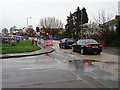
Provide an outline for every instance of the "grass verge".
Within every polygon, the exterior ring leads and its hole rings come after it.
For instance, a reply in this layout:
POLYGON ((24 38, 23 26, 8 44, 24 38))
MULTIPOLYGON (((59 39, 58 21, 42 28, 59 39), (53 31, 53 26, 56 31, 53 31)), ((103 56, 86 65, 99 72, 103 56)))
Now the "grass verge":
POLYGON ((11 46, 10 44, 6 44, 0 45, 0 48, 2 51, 0 51, 0 53, 5 54, 18 53, 22 53, 35 51, 40 49, 41 48, 35 45, 32 45, 32 44, 31 40, 24 40, 26 41, 22 41, 18 43, 17 42, 15 46, 11 46), (2 48, 3 49, 1 49, 1 48, 2 48))

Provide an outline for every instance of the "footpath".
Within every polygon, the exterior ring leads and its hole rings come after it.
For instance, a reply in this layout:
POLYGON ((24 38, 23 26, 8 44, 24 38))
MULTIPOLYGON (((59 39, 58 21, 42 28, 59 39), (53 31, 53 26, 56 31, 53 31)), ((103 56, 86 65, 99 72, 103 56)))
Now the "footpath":
POLYGON ((25 57, 29 56, 33 56, 45 54, 50 53, 54 51, 55 50, 50 47, 46 46, 43 44, 38 44, 38 45, 41 49, 33 52, 21 53, 10 54, 6 54, 0 55, 0 59, 14 58, 25 57))
POLYGON ((113 55, 120 55, 119 49, 118 48, 108 47, 104 47, 103 50, 104 53, 107 53, 113 55))

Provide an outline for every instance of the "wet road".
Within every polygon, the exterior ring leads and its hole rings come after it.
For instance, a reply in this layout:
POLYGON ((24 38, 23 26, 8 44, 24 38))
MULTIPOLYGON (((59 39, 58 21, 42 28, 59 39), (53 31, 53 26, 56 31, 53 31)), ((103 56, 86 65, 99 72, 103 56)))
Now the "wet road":
POLYGON ((78 60, 75 58, 67 54, 61 50, 56 50, 56 51, 50 54, 43 55, 37 56, 26 57, 22 58, 14 59, 4 59, 2 62, 2 87, 5 88, 118 88, 118 77, 100 68, 95 66, 93 63, 100 63, 96 61, 89 62, 91 61, 87 60, 78 60))

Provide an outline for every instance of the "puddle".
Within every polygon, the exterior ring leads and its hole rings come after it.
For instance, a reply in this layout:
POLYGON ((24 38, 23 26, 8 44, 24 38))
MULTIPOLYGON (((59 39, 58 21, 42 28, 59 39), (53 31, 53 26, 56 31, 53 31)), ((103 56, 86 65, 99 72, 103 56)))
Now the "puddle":
POLYGON ((84 65, 90 66, 94 66, 94 62, 100 62, 96 60, 81 60, 77 59, 75 60, 69 60, 69 62, 73 62, 82 63, 84 65))
POLYGON ((112 64, 120 64, 119 62, 105 62, 103 63, 112 64))
POLYGON ((84 60, 84 62, 98 62, 100 61, 94 60, 84 60))
POLYGON ((120 64, 120 62, 107 61, 105 62, 100 61, 96 60, 90 60, 86 59, 82 60, 77 59, 75 60, 69 60, 69 62, 82 62, 86 64, 93 65, 94 65, 95 61, 96 63, 100 63, 113 64, 120 64))
POLYGON ((96 60, 84 60, 84 63, 85 65, 94 66, 94 62, 100 62, 96 60))
POLYGON ((69 60, 69 65, 80 70, 81 71, 83 71, 85 69, 91 69, 89 68, 94 67, 94 62, 98 62, 100 61, 92 60, 81 60, 77 59, 75 60, 69 60))
MULTIPOLYGON (((101 65, 104 66, 103 64, 106 63, 111 64, 108 66, 111 66, 112 63, 113 65, 118 63, 116 62, 106 62, 108 61, 104 62, 96 60, 87 60, 89 59, 81 60, 77 59, 75 60, 69 60, 68 65, 69 63, 70 68, 74 68, 72 69, 77 73, 81 74, 82 73, 86 73, 88 76, 91 75, 91 77, 95 78, 104 79, 104 81, 106 76, 108 78, 105 79, 109 80, 114 80, 113 76, 115 76, 110 72, 108 70, 109 68, 107 67, 103 69, 101 66, 101 65), (104 78, 101 77, 105 76, 104 78), (108 76, 112 75, 111 76, 111 77, 108 76)), ((110 67, 110 69, 111 68, 113 67, 110 67)))

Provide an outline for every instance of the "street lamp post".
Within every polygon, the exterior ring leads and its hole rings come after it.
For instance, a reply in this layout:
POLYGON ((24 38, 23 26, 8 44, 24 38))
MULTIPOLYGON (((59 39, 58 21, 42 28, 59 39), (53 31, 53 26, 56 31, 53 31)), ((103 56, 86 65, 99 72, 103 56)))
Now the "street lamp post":
POLYGON ((27 29, 28 27, 28 19, 30 18, 31 19, 33 17, 27 17, 27 29))
POLYGON ((82 31, 82 9, 81 12, 81 40, 83 38, 82 31))

